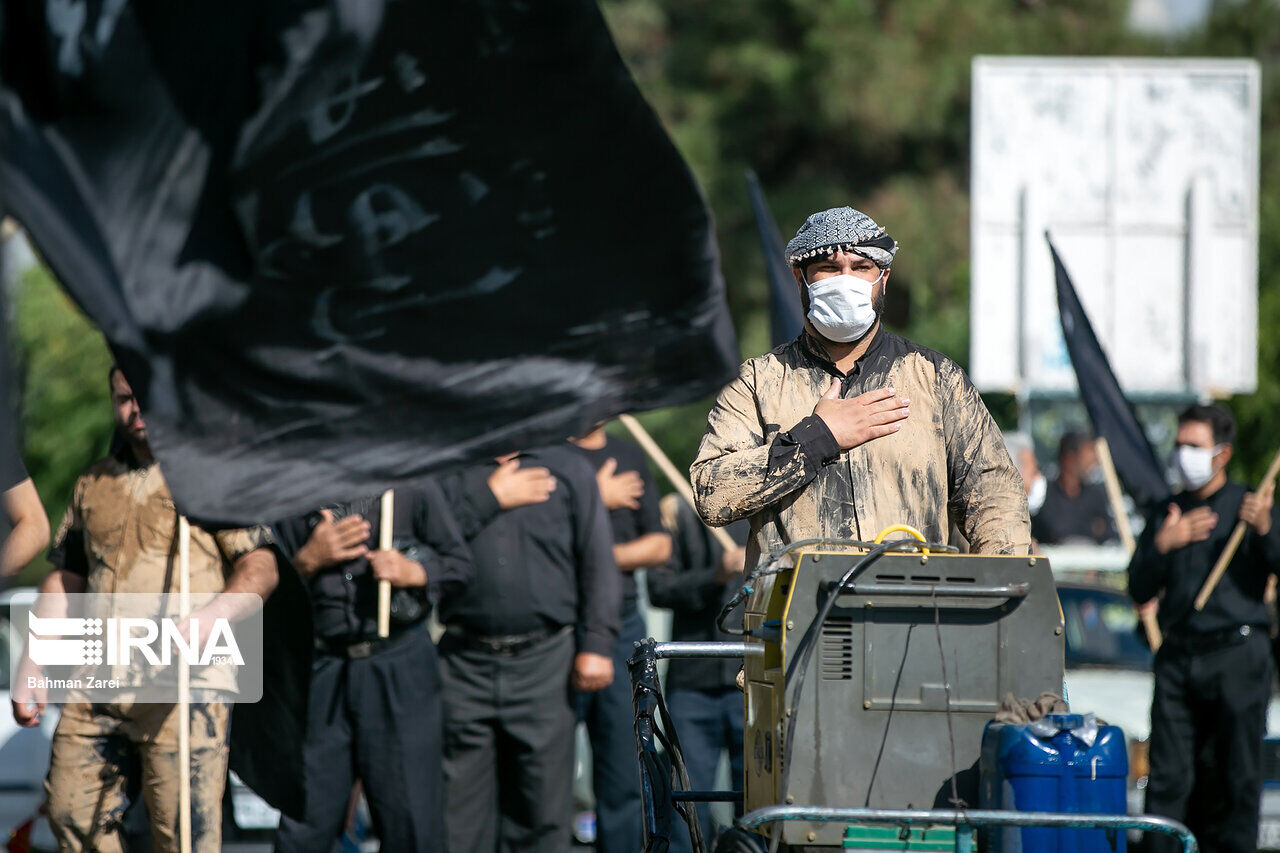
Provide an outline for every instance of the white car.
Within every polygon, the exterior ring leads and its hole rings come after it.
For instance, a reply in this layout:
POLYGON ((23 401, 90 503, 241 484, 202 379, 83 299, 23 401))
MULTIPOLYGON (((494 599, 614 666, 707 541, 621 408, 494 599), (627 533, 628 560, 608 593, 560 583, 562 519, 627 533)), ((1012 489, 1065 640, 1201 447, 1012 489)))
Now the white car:
MULTIPOLYGON (((1124 591, 1097 584, 1058 582, 1058 590, 1064 618, 1066 647, 1065 693, 1073 713, 1096 713, 1099 718, 1122 729, 1129 741, 1130 768, 1129 807, 1131 813, 1143 813, 1147 775, 1147 742, 1150 735, 1150 711, 1153 692, 1152 653, 1138 635, 1138 619, 1131 600, 1124 591)), ((1276 762, 1264 760, 1264 771, 1269 771, 1263 796, 1258 848, 1265 850, 1280 850, 1280 778, 1272 778, 1280 769, 1276 762)), ((1267 716, 1268 755, 1278 749, 1270 738, 1280 738, 1280 697, 1273 695, 1267 716)))

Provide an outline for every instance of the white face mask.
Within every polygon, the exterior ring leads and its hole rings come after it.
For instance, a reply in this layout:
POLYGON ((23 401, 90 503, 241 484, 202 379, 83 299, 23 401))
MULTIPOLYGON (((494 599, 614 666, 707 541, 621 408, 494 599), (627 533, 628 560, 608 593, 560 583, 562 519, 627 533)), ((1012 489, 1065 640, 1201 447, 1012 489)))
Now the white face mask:
POLYGON ((1038 474, 1033 480, 1030 485, 1027 494, 1028 506, 1030 514, 1035 515, 1041 508, 1044 505, 1047 494, 1047 480, 1042 474, 1038 474))
POLYGON ((1213 462, 1215 455, 1223 449, 1220 445, 1210 449, 1197 446, 1181 445, 1175 449, 1175 465, 1186 489, 1197 490, 1207 484, 1217 474, 1213 462))
POLYGON ((872 304, 872 292, 874 287, 884 276, 883 269, 878 278, 869 282, 851 275, 843 274, 806 284, 808 289, 810 304, 807 316, 816 330, 829 340, 844 343, 856 341, 868 332, 876 320, 876 313, 872 304))

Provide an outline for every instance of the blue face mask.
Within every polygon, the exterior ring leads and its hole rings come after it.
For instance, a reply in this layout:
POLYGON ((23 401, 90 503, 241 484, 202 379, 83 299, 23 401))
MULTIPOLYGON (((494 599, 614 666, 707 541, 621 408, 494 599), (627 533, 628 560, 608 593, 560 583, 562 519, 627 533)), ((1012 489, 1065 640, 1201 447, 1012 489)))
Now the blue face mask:
POLYGON ((807 316, 817 331, 831 341, 846 343, 857 341, 867 333, 874 324, 877 316, 873 304, 872 295, 874 286, 883 279, 885 271, 881 270, 880 274, 874 281, 866 281, 851 275, 844 274, 807 283, 810 305, 807 316))

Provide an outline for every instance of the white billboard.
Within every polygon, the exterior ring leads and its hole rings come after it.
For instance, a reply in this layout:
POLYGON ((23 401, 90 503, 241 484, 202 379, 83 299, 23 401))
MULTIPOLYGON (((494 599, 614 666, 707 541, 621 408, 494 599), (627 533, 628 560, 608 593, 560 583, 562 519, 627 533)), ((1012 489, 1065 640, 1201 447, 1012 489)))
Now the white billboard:
POLYGON ((1052 264, 1044 234, 1049 231, 1125 391, 1156 394, 1193 392, 1217 395, 1252 391, 1256 387, 1258 171, 1260 72, 1254 60, 1177 60, 977 57, 972 66, 971 375, 981 391, 1072 392, 1076 383, 1061 335, 1052 264))

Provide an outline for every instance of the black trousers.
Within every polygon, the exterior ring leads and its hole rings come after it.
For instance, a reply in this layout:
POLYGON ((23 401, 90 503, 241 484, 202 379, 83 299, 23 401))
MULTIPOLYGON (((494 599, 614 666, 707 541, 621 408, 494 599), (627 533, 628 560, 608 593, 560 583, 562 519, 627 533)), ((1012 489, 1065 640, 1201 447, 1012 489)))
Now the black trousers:
POLYGON ((435 648, 424 626, 416 626, 403 642, 367 658, 350 660, 317 652, 313 660, 304 758, 306 821, 298 822, 283 815, 274 848, 282 853, 326 853, 333 850, 342 830, 350 793, 356 778, 361 780, 382 850, 392 853, 439 853, 444 850, 441 687, 435 648))
POLYGON ((570 848, 575 716, 570 701, 569 679, 576 642, 570 629, 514 654, 499 654, 467 648, 448 632, 440 639, 440 649, 445 695, 445 770, 447 782, 447 828, 450 853, 562 853, 570 848))
MULTIPOLYGON (((1251 853, 1256 850, 1262 779, 1261 749, 1272 678, 1271 649, 1265 631, 1257 631, 1234 645, 1195 655, 1163 647, 1156 657, 1150 752, 1150 778, 1146 796, 1146 812, 1183 821, 1196 836, 1204 853, 1251 853)), ((1182 850, 1172 836, 1147 835, 1148 849, 1159 852, 1182 850)))

